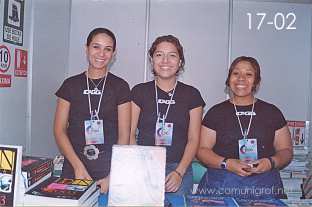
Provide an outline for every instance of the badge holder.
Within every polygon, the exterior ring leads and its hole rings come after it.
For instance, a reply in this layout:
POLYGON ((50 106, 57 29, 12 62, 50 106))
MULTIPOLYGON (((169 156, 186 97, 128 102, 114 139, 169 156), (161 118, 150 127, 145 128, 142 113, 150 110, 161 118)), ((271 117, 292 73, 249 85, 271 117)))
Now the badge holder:
POLYGON ((164 115, 162 119, 158 116, 155 129, 155 145, 160 146, 171 146, 172 142, 173 128, 173 123, 166 123, 165 120, 164 115))
POLYGON ((243 137, 243 138, 239 140, 239 156, 240 160, 244 161, 248 163, 249 163, 258 159, 257 146, 257 139, 253 138, 249 138, 243 137))

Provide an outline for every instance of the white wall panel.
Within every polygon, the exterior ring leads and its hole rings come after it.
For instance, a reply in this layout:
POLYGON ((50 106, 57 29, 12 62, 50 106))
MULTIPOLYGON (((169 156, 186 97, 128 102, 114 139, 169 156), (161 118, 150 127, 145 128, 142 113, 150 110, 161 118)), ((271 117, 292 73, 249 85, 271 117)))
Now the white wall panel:
POLYGON ((290 120, 310 120, 309 111, 310 88, 311 54, 311 4, 278 3, 268 2, 235 1, 233 14, 232 59, 238 56, 245 55, 254 57, 259 61, 261 68, 262 81, 260 89, 257 96, 278 106, 283 112, 286 118, 290 120), (291 14, 286 19, 288 13, 293 13, 296 17, 293 30, 286 29, 294 19, 291 14), (249 29, 248 17, 247 13, 251 13, 251 29, 249 29), (266 15, 261 26, 257 29, 260 23, 261 18, 266 15), (276 23, 274 26, 274 18, 277 14, 276 23), (285 20, 285 24, 283 28, 283 15, 285 20))
POLYGON ((228 33, 229 3, 225 0, 212 0, 208 1, 202 0, 195 0, 191 1, 185 0, 181 1, 177 0, 166 1, 162 0, 151 0, 150 25, 149 47, 157 36, 162 35, 172 34, 178 37, 184 47, 186 63, 185 66, 185 71, 180 78, 181 81, 194 86, 199 89, 207 105, 205 109, 209 108, 213 105, 225 99, 226 96, 224 92, 227 68, 228 48, 228 33))
POLYGON ((89 32, 96 27, 106 27, 113 31, 117 40, 117 54, 116 59, 111 68, 111 72, 125 79, 132 86, 136 83, 144 81, 144 62, 145 26, 146 4, 145 0, 130 0, 126 1, 122 0, 106 1, 74 0, 72 1, 71 16, 71 24, 69 58, 69 76, 80 73, 87 68, 87 63, 84 46, 89 32))

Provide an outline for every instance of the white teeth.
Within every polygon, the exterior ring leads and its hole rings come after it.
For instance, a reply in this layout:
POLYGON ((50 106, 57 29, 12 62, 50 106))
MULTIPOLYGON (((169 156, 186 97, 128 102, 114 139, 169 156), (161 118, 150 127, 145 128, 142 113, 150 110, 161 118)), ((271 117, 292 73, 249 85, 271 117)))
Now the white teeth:
POLYGON ((98 62, 104 62, 106 60, 100 59, 94 59, 98 62))

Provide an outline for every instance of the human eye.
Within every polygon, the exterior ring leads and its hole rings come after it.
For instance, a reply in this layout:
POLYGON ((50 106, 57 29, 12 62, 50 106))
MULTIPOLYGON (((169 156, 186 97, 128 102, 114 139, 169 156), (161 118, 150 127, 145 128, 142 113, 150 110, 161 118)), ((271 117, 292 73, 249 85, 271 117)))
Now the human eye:
POLYGON ((163 55, 163 53, 159 52, 155 52, 154 55, 154 57, 162 57, 163 55))
POLYGON ((169 53, 169 57, 174 58, 178 58, 178 54, 176 53, 169 53))
POLYGON ((92 48, 97 49, 101 48, 100 47, 98 44, 92 44, 92 48))
POLYGON ((112 47, 105 47, 104 50, 108 52, 111 52, 113 50, 112 47))

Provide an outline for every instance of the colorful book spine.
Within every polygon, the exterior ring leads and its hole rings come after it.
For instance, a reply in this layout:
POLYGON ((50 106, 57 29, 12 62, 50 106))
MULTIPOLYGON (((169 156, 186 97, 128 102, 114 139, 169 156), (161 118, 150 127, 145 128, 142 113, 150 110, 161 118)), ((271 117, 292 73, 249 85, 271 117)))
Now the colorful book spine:
POLYGON ((52 168, 49 168, 49 169, 37 175, 30 178, 28 178, 23 176, 24 180, 24 184, 26 188, 27 188, 35 184, 41 180, 43 179, 41 178, 47 178, 51 176, 52 174, 52 168))
POLYGON ((28 178, 31 178, 36 176, 53 168, 53 159, 48 158, 44 158, 27 156, 28 157, 23 157, 22 168, 23 175, 28 178))

